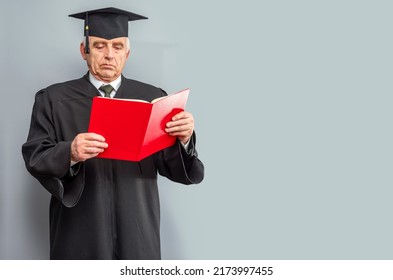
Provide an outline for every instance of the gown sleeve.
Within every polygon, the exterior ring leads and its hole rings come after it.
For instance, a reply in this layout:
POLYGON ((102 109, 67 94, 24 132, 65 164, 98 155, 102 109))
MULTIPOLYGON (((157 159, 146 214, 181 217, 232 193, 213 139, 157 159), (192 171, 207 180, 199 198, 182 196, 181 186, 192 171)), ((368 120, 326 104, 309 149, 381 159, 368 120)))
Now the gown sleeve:
POLYGON ((173 181, 187 185, 200 183, 204 177, 204 167, 203 163, 199 160, 198 155, 196 148, 196 136, 194 131, 192 136, 187 151, 184 147, 178 140, 173 146, 167 148, 156 154, 156 161, 157 169, 160 175, 164 176, 173 181))
MULTIPOLYGON (((204 177, 204 164, 199 160, 196 148, 196 136, 194 131, 186 151, 184 147, 179 140, 172 146, 161 151, 155 154, 155 161, 159 174, 175 182, 188 185, 200 183, 204 177)), ((161 89, 162 96, 166 96, 168 94, 163 90, 161 89)))
POLYGON ((22 147, 22 153, 28 172, 33 176, 54 196, 61 201, 66 207, 71 207, 77 203, 82 192, 84 184, 84 179, 83 164, 76 166, 71 171, 70 162, 70 157, 71 141, 58 141, 55 131, 56 130, 52 116, 52 106, 47 93, 45 90, 40 90, 36 95, 31 118, 30 128, 27 140, 22 147))

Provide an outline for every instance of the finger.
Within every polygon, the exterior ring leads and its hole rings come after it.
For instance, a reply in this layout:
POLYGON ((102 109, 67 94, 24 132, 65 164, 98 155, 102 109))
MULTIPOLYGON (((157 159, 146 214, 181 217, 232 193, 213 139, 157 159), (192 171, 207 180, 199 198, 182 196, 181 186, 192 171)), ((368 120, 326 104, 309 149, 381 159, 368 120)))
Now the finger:
POLYGON ((171 121, 166 124, 166 127, 172 127, 185 125, 192 124, 191 120, 189 119, 182 119, 175 121, 171 121))
POLYGON ((183 132, 172 132, 174 133, 169 133, 170 136, 175 137, 180 137, 178 138, 185 137, 189 137, 191 134, 183 132))
POLYGON ((91 154, 95 155, 99 155, 98 154, 103 152, 104 150, 105 149, 92 147, 88 147, 84 149, 84 153, 86 154, 93 155, 91 154))
POLYGON ((92 141, 88 141, 85 143, 85 147, 92 148, 99 148, 104 149, 108 147, 108 144, 105 142, 92 141))
POLYGON ((100 135, 93 133, 83 133, 78 135, 74 140, 71 145, 71 159, 75 161, 83 161, 89 158, 94 157, 103 152, 105 148, 109 145, 101 140, 105 139, 100 135), (87 139, 97 139, 95 140, 85 140, 87 139))
POLYGON ((190 117, 181 118, 173 121, 168 122, 166 125, 167 127, 171 127, 181 125, 188 125, 186 124, 193 125, 194 123, 194 118, 193 120, 192 116, 188 116, 190 117))
POLYGON ((84 133, 83 136, 84 140, 90 141, 94 141, 105 142, 105 138, 101 135, 94 133, 84 133))
POLYGON ((189 112, 183 111, 179 113, 178 113, 172 117, 172 121, 175 121, 186 118, 192 118, 192 116, 189 112))
POLYGON ((171 127, 166 128, 165 130, 167 133, 178 132, 182 132, 191 131, 193 130, 193 126, 192 126, 188 124, 186 125, 182 125, 171 127))

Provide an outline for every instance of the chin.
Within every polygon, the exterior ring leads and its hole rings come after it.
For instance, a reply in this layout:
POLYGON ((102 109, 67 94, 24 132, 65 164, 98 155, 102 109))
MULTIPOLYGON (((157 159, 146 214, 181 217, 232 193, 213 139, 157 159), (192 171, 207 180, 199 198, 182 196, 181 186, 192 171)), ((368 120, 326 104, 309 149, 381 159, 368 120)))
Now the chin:
POLYGON ((117 76, 117 74, 113 73, 102 73, 99 75, 103 78, 108 79, 115 79, 117 76))

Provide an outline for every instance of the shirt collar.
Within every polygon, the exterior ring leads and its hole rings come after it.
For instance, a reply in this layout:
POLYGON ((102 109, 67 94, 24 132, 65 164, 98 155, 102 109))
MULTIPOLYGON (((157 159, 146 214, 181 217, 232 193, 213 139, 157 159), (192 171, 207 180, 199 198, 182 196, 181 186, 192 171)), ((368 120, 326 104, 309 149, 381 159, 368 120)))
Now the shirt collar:
MULTIPOLYGON (((89 72, 89 79, 92 84, 97 88, 102 96, 104 96, 104 93, 99 90, 100 87, 105 84, 109 84, 104 82, 103 82, 97 79, 89 72)), ((121 74, 117 79, 109 83, 110 84, 111 84, 114 89, 114 90, 111 94, 111 98, 112 96, 113 98, 121 84, 121 74)))

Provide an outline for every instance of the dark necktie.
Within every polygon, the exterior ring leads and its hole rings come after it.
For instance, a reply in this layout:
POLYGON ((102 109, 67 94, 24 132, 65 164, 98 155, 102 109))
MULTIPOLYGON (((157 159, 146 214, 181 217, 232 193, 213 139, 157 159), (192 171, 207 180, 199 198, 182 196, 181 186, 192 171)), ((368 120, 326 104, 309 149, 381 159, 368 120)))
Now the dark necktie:
POLYGON ((104 92, 105 96, 104 94, 104 97, 110 97, 110 93, 115 89, 109 84, 105 85, 102 85, 99 89, 104 92))

